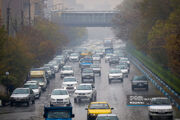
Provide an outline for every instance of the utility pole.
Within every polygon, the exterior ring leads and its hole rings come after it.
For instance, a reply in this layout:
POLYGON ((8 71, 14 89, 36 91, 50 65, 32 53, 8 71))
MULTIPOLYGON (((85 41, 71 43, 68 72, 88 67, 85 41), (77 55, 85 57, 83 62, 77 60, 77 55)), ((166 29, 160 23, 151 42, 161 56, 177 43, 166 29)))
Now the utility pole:
POLYGON ((29 0, 29 25, 31 25, 31 0, 29 0))
POLYGON ((8 5, 7 12, 7 28, 8 36, 10 33, 9 28, 10 24, 9 26, 10 22, 10 9, 8 5))
POLYGON ((21 10, 21 25, 24 26, 24 12, 25 11, 21 10))

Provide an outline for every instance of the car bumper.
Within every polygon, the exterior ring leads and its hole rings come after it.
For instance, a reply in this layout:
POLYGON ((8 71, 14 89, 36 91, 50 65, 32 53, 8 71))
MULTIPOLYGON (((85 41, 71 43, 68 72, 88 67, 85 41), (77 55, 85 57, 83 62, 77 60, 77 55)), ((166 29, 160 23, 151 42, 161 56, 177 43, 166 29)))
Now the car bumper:
POLYGON ((14 100, 10 100, 10 102, 17 103, 25 103, 29 101, 28 99, 12 99, 14 100))
POLYGON ((137 88, 147 88, 149 86, 147 85, 140 85, 142 86, 138 85, 132 85, 132 87, 137 88))
POLYGON ((163 113, 155 112, 149 112, 149 116, 156 117, 173 117, 173 112, 167 112, 163 113))
POLYGON ((50 102, 50 105, 53 106, 66 106, 70 103, 68 102, 50 102))
POLYGON ((62 78, 70 76, 74 76, 74 74, 61 74, 61 76, 62 78))

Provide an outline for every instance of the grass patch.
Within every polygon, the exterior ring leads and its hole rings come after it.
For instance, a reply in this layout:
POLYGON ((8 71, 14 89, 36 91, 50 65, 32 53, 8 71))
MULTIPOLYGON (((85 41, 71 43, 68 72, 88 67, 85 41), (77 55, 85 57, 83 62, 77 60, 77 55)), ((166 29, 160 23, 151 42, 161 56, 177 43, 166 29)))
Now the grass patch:
POLYGON ((139 51, 138 51, 134 49, 128 49, 128 53, 129 52, 133 55, 139 60, 148 68, 154 73, 161 79, 164 81, 172 88, 177 92, 180 94, 180 78, 177 77, 169 71, 164 69, 165 68, 160 67, 162 66, 158 64, 153 61, 150 57, 146 56, 139 51))

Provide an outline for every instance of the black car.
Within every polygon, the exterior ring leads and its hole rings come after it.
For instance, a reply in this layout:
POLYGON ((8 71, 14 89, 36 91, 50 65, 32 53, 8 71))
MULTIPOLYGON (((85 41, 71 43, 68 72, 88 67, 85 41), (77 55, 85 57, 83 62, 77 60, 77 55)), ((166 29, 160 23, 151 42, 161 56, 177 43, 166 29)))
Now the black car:
POLYGON ((146 76, 134 76, 131 82, 132 84, 132 90, 134 90, 136 88, 146 88, 144 89, 148 90, 148 80, 146 76))
POLYGON ((111 66, 113 64, 117 65, 118 63, 119 65, 119 60, 120 60, 118 56, 111 56, 109 60, 109 65, 111 66))
POLYGON ((86 68, 84 69, 83 69, 81 74, 82 78, 82 83, 85 82, 84 79, 88 79, 88 80, 92 79, 94 84, 95 80, 95 76, 92 68, 86 68))

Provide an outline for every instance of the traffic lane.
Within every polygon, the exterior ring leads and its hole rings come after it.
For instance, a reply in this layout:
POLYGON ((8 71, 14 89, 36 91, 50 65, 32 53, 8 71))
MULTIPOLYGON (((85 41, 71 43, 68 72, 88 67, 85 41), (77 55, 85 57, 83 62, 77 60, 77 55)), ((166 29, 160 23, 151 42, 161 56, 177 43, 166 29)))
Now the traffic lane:
MULTIPOLYGON (((113 113, 117 114, 120 119, 125 120, 147 120, 148 118, 148 111, 147 107, 127 107, 126 102, 126 96, 129 95, 156 95, 158 96, 162 94, 150 83, 149 84, 149 89, 148 91, 142 90, 143 91, 139 90, 133 91, 131 89, 131 81, 130 81, 134 75, 142 75, 142 74, 132 63, 131 65, 130 72, 128 78, 125 78, 123 83, 121 82, 114 82, 111 84, 108 83, 108 76, 109 66, 108 64, 104 62, 104 58, 101 63, 102 70, 102 74, 101 77, 96 76, 96 80, 95 84, 97 92, 97 101, 104 101, 108 102, 111 106, 112 107, 114 107, 113 113)), ((73 110, 75 114, 75 119, 73 120, 86 120, 87 118, 87 111, 84 109, 88 106, 89 102, 90 101, 84 101, 78 104, 74 104, 73 99, 72 100, 73 106, 73 110)), ((75 75, 79 81, 81 81, 81 77, 80 70, 78 66, 78 64, 72 64, 74 67, 75 71, 75 75)))
POLYGON ((60 78, 60 72, 58 73, 56 73, 56 75, 55 79, 51 79, 49 84, 45 92, 42 92, 40 99, 38 99, 36 100, 34 105, 29 105, 31 106, 27 107, 24 105, 13 106, 13 107, 8 106, 1 108, 0 109, 0 120, 30 120, 30 119, 35 120, 43 120, 43 113, 44 105, 48 105, 50 101, 50 95, 53 89, 62 87, 61 86, 62 80, 60 78))

